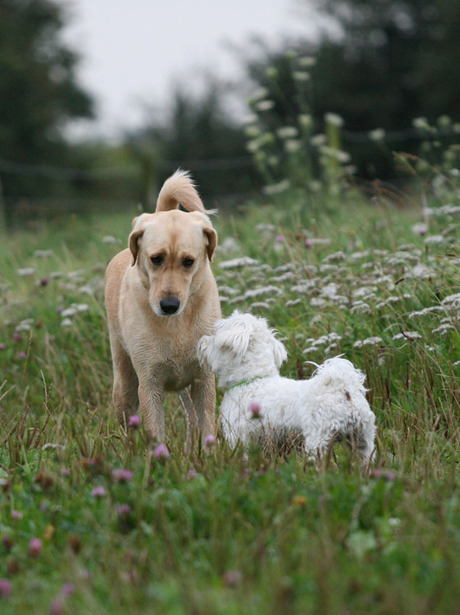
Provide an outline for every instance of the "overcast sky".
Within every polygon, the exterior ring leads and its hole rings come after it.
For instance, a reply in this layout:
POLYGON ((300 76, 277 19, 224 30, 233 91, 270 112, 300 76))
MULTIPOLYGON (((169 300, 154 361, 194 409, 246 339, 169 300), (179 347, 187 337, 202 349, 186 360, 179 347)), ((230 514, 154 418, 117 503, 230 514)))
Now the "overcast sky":
POLYGON ((140 125, 145 115, 146 105, 164 107, 170 96, 173 82, 179 80, 191 87, 204 69, 222 76, 236 77, 240 64, 228 44, 243 48, 252 35, 261 35, 265 40, 275 42, 285 35, 314 35, 316 25, 312 10, 308 8, 308 0, 65 0, 72 17, 70 24, 65 33, 66 40, 82 55, 82 61, 78 73, 80 82, 96 97, 98 115, 97 130, 105 134, 117 134, 124 128, 140 125))

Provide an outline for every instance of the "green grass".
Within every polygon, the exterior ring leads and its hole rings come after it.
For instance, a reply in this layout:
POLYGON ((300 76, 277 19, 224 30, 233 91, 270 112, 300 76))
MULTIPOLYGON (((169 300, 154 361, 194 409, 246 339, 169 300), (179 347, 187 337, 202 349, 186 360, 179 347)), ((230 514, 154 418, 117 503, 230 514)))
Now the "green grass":
POLYGON ((420 219, 418 210, 350 200, 328 212, 326 199, 307 205, 288 197, 277 206, 251 206, 238 216, 222 214, 214 220, 223 246, 212 265, 220 286, 225 316, 237 308, 266 316, 285 342, 290 356, 281 373, 289 377, 306 378, 327 357, 343 354, 366 372, 370 401, 378 420, 377 459, 369 476, 360 474, 356 463, 339 447, 327 470, 319 472, 298 453, 285 459, 269 457, 255 447, 246 458, 241 450, 231 451, 219 438, 213 451, 197 450, 189 458, 183 454, 184 424, 176 398, 167 398, 167 443, 172 455, 164 460, 155 459, 141 429, 124 436, 117 425, 111 403, 111 365, 102 289, 103 269, 112 255, 125 245, 135 211, 80 220, 12 235, 1 242, 0 349, 0 535, 0 577, 11 582, 11 596, 0 598, 2 614, 91 613, 243 614, 454 613, 460 600, 459 393, 459 294, 458 229, 452 216, 431 217, 427 235, 419 236, 411 228, 420 219), (221 263, 248 255, 259 262, 248 267, 222 268, 221 263), (34 558, 28 550, 31 538, 42 539, 41 552, 34 558), (118 482, 113 469, 131 470, 125 482, 118 482), (39 259, 35 250, 52 250, 52 254, 39 259), (105 235, 114 236, 120 244, 103 243, 105 235), (31 275, 19 276, 17 270, 33 268, 31 275))

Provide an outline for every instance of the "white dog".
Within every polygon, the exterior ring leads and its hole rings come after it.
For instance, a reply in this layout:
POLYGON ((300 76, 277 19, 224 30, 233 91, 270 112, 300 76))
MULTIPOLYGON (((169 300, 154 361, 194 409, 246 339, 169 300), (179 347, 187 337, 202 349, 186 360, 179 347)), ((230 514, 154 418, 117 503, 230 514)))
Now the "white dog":
POLYGON ((287 356, 285 347, 268 327, 265 319, 236 312, 231 316, 216 323, 215 334, 203 336, 198 345, 198 356, 201 361, 206 361, 219 380, 219 385, 227 389, 221 404, 222 427, 225 438, 232 448, 240 441, 245 447, 252 438, 258 441, 281 441, 288 435, 295 437, 300 434, 305 452, 318 458, 329 452, 334 443, 345 438, 351 446, 358 448, 363 466, 369 464, 374 449, 375 427, 375 417, 365 397, 364 375, 347 360, 340 358, 328 359, 308 381, 297 381, 281 377, 278 370, 287 356))

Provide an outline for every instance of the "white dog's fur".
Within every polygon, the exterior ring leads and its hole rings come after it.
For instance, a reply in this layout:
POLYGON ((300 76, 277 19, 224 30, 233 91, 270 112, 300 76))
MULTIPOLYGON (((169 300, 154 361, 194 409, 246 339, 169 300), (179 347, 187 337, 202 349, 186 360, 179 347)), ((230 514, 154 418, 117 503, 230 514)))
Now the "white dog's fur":
POLYGON ((375 428, 375 417, 365 397, 364 375, 347 360, 340 358, 328 359, 308 381, 297 381, 281 377, 278 370, 287 356, 285 347, 268 327, 265 319, 236 312, 230 317, 216 322, 215 334, 203 336, 198 344, 198 355, 201 361, 206 361, 219 380, 219 385, 227 389, 220 407, 223 433, 230 446, 235 447, 239 441, 246 446, 251 439, 276 441, 290 434, 296 437, 300 432, 306 454, 320 458, 327 453, 336 441, 345 439, 358 449, 363 466, 370 462, 374 448, 375 428), (260 405, 260 415, 254 413, 254 404, 260 405))

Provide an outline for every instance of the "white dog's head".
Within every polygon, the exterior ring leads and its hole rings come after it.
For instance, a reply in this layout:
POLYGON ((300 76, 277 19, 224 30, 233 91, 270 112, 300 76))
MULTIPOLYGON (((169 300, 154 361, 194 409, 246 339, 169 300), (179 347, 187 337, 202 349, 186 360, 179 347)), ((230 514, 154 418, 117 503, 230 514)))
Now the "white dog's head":
POLYGON ((232 386, 238 383, 255 378, 277 375, 281 365, 287 357, 287 353, 283 344, 276 338, 273 330, 269 328, 265 319, 235 311, 232 316, 218 321, 215 326, 215 334, 204 336, 200 339, 198 346, 198 357, 201 362, 206 361, 212 370, 218 377, 220 385, 224 387, 232 386))

